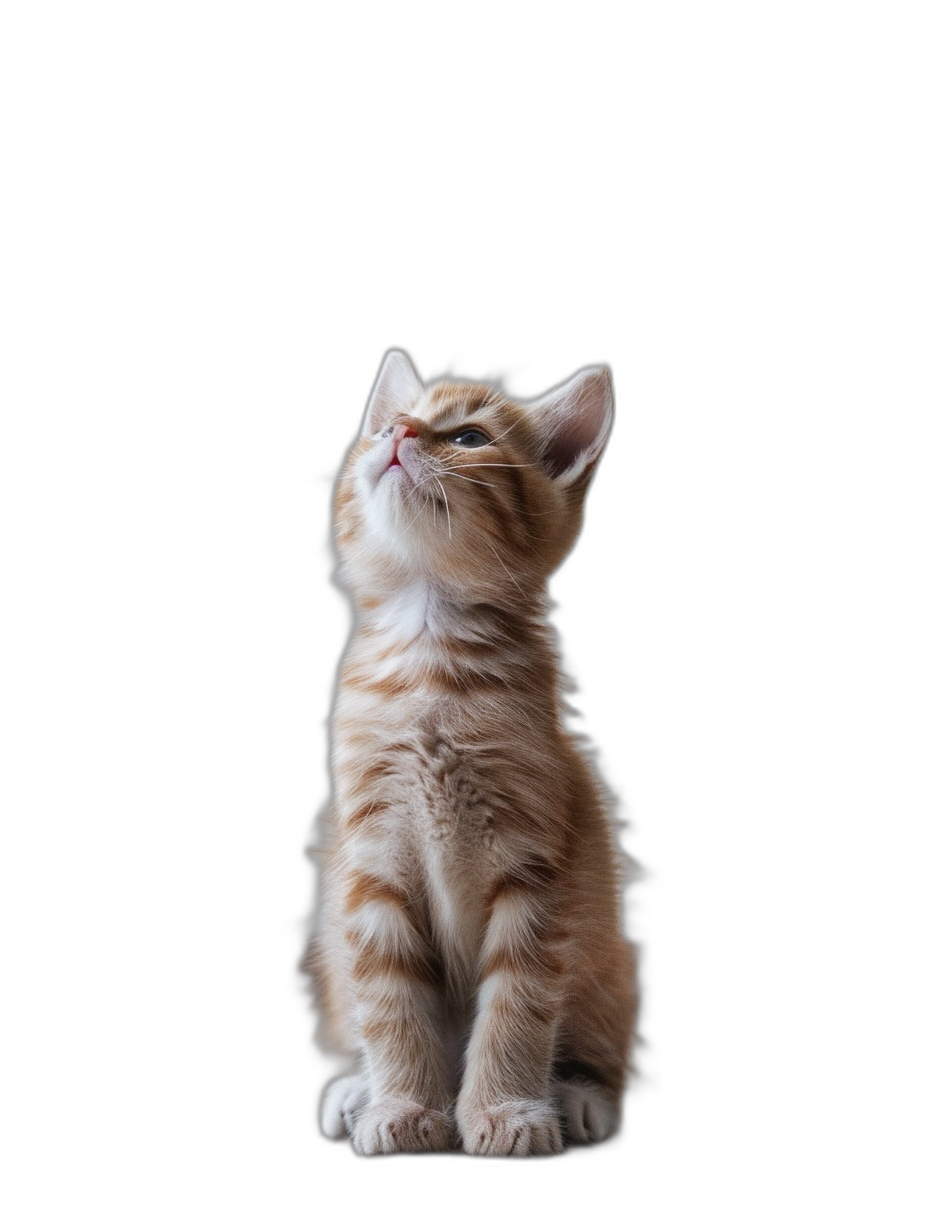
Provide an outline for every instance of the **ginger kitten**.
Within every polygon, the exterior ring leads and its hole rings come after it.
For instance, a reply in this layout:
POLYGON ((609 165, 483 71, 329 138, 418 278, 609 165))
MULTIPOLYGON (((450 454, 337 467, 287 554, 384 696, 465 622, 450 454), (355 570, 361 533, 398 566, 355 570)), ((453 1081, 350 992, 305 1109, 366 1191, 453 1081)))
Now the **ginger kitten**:
POLYGON ((443 380, 424 387, 404 352, 388 351, 370 397, 360 437, 349 454, 335 494, 335 525, 340 577, 354 599, 358 621, 342 665, 333 723, 334 798, 328 820, 320 927, 307 956, 329 1035, 339 1047, 357 1056, 357 1069, 327 1087, 321 1126, 333 1138, 347 1133, 359 1154, 450 1149, 489 1156, 557 1153, 565 1143, 599 1141, 615 1130, 629 1061, 637 1003, 634 956, 620 926, 618 856, 602 789, 587 759, 563 727, 560 673, 546 616, 546 581, 577 538, 586 491, 612 423, 612 388, 608 368, 588 368, 537 401, 520 404, 489 385, 443 380))

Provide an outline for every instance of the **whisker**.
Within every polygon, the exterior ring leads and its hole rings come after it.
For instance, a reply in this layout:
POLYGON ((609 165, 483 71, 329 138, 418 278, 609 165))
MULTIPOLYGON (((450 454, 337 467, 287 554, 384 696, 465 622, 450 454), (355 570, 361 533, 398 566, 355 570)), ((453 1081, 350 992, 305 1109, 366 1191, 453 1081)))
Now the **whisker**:
POLYGON ((510 432, 514 430, 517 425, 514 423, 493 439, 492 444, 495 444, 506 437, 510 432))
POLYGON ((410 492, 417 490, 419 487, 432 481, 435 477, 433 473, 428 473, 423 478, 416 482, 410 490, 410 492))
MULTIPOLYGON (((490 445, 495 445, 507 436, 510 432, 514 430, 517 424, 513 422, 510 427, 501 432, 490 441, 490 445)), ((462 447, 457 447, 455 450, 456 453, 468 452, 462 447)))
POLYGON ((488 542, 487 544, 503 569, 509 577, 518 591, 522 594, 524 598, 528 599, 527 594, 519 584, 512 573, 505 564, 491 543, 488 542))
MULTIPOLYGON (((434 521, 434 505, 429 502, 425 503, 416 515, 407 525, 407 529, 413 526, 419 519, 426 510, 431 505, 434 521)), ((413 491, 420 486, 425 483, 431 482, 434 477, 430 475, 419 481, 411 491, 413 491)))
MULTIPOLYGON (((538 468, 533 464, 519 464, 497 463, 471 463, 466 464, 469 468, 488 467, 515 468, 538 468)), ((446 469, 463 469, 460 467, 455 467, 451 466, 446 469)))
POLYGON ((407 530, 413 526, 419 519, 429 506, 427 505, 423 505, 422 509, 420 509, 416 516, 411 519, 406 528, 407 530))
POLYGON ((493 488, 493 485, 479 480, 474 479, 466 475, 450 470, 443 470, 439 473, 445 476, 456 477, 466 481, 474 483, 480 486, 485 486, 493 488))
POLYGON ((447 499, 447 495, 443 486, 436 475, 435 479, 443 494, 448 522, 449 541, 452 541, 452 533, 450 511, 450 507, 447 499))

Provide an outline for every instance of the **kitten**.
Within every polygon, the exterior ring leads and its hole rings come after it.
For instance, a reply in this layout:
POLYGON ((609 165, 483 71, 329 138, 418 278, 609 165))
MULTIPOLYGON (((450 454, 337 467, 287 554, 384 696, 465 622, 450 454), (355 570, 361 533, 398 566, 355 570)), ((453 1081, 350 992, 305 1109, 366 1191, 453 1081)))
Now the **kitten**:
POLYGON ((552 1154, 568 1142, 601 1141, 615 1129, 629 1060, 637 1003, 633 950, 620 931, 619 860, 599 782, 562 721, 561 681, 546 615, 545 580, 571 548, 580 526, 584 496, 612 423, 612 387, 607 368, 588 368, 538 401, 522 405, 486 385, 444 380, 424 387, 404 352, 387 353, 370 397, 360 437, 349 454, 334 499, 340 578, 354 597, 358 622, 343 662, 333 722, 334 799, 329 820, 320 927, 307 956, 329 1034, 340 1047, 358 1055, 358 1071, 331 1084, 323 1099, 322 1128, 332 1138, 347 1133, 359 1154, 450 1149, 489 1155, 552 1154))

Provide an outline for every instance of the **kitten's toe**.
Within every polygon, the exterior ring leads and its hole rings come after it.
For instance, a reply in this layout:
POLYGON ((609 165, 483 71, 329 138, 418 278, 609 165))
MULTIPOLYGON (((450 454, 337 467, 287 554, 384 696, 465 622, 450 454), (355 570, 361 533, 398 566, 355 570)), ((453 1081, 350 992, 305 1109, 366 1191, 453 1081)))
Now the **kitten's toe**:
POLYGON ((348 1075, 333 1080, 327 1087, 323 1096, 320 1115, 320 1123, 323 1134, 330 1138, 340 1138, 351 1132, 359 1114, 368 1100, 368 1083, 359 1075, 348 1075))
POLYGON ((602 1088, 583 1082, 566 1081, 557 1084, 557 1095, 563 1112, 567 1141, 571 1143, 589 1143, 600 1142, 616 1131, 619 1116, 617 1099, 602 1088))
POLYGON ((351 1131, 351 1137, 355 1150, 362 1155, 450 1150, 454 1145, 455 1137, 452 1119, 444 1111, 427 1108, 420 1104, 403 1100, 391 1099, 381 1101, 369 1107, 360 1115, 351 1131))
POLYGON ((465 1151, 470 1154, 523 1156, 558 1153, 563 1147, 560 1124, 552 1106, 545 1101, 513 1101, 513 1102, 491 1108, 460 1112, 459 1125, 465 1151))

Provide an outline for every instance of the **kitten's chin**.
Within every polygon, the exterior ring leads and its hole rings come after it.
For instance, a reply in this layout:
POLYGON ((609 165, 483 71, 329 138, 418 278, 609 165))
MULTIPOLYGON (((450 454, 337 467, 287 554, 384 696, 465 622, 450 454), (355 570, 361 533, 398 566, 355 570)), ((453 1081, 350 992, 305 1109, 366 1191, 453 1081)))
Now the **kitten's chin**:
POLYGON ((363 455, 358 468, 370 491, 375 490, 384 485, 413 482, 419 477, 419 467, 415 450, 410 450, 407 442, 401 442, 400 447, 395 450, 390 442, 383 441, 363 455))
POLYGON ((383 471, 375 481, 368 503, 369 520, 393 536, 404 531, 415 519, 419 511, 419 495, 414 477, 400 465, 393 465, 383 471))
POLYGON ((408 499, 415 486, 413 479, 402 467, 396 466, 383 471, 373 482, 362 504, 363 521, 365 529, 363 540, 379 560, 385 558, 400 566, 412 564, 420 552, 419 536, 413 533, 420 510, 416 508, 418 501, 408 499))
POLYGON ((377 484, 401 484, 405 482, 411 482, 412 478, 408 470, 401 463, 395 462, 388 465, 380 474, 377 480, 377 484))

